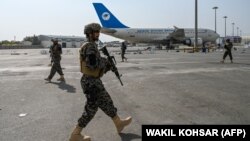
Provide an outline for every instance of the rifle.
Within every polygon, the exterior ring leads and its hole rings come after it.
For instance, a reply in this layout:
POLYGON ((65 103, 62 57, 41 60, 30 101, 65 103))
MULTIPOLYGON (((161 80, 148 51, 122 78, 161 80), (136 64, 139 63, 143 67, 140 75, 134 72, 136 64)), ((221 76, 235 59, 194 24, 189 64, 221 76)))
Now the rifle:
POLYGON ((119 80, 122 86, 123 86, 123 84, 121 80, 121 76, 123 75, 120 75, 116 66, 116 61, 114 57, 115 56, 110 56, 110 55, 106 47, 106 46, 103 47, 99 50, 102 51, 105 56, 106 54, 109 64, 110 62, 111 68, 111 69, 115 74, 116 76, 119 80))

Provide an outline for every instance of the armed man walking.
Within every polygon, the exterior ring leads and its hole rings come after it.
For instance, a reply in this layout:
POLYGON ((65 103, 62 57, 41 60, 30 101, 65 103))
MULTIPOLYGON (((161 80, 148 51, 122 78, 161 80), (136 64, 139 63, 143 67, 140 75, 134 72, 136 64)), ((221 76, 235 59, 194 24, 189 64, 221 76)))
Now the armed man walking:
POLYGON ((125 54, 127 47, 127 46, 125 42, 122 42, 121 49, 121 54, 122 62, 124 62, 124 58, 127 62, 127 57, 126 59, 125 54))
POLYGON ((125 119, 121 119, 117 114, 117 109, 114 105, 112 100, 109 94, 106 90, 100 78, 104 75, 103 74, 113 69, 107 59, 101 56, 99 51, 95 42, 99 40, 99 38, 101 27, 98 23, 92 23, 85 26, 84 33, 88 39, 87 43, 83 44, 80 50, 80 67, 83 74, 81 80, 81 84, 82 88, 87 100, 85 104, 84 111, 81 117, 79 118, 78 123, 72 133, 69 140, 72 141, 91 141, 90 137, 85 135, 81 135, 82 130, 83 130, 95 115, 99 108, 108 116, 112 119, 114 123, 118 133, 120 133, 123 129, 123 128, 131 123, 132 119, 130 116, 125 119))
POLYGON ((57 72, 60 76, 60 78, 56 80, 61 81, 65 81, 60 62, 61 60, 62 48, 60 44, 58 43, 58 39, 52 39, 53 44, 50 48, 50 50, 52 61, 51 60, 52 64, 52 65, 50 73, 48 77, 44 79, 47 80, 45 81, 51 82, 51 80, 55 74, 57 72))
POLYGON ((224 63, 225 59, 227 56, 228 55, 229 55, 231 62, 232 63, 233 63, 233 59, 231 49, 232 51, 233 46, 232 41, 231 43, 230 39, 227 39, 225 44, 224 47, 226 51, 225 52, 223 56, 223 61, 222 59, 221 63, 224 63))

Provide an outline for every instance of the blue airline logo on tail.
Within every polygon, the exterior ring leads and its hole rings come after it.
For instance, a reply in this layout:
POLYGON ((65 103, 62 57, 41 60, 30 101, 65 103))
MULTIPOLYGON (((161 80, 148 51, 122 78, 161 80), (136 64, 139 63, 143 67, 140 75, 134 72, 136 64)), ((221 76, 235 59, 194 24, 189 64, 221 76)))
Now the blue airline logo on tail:
POLYGON ((110 19, 110 14, 108 12, 104 12, 102 15, 102 19, 106 21, 110 19))
POLYGON ((98 15, 99 19, 100 20, 103 27, 108 28, 128 28, 128 27, 121 23, 102 3, 93 3, 95 9, 98 15))

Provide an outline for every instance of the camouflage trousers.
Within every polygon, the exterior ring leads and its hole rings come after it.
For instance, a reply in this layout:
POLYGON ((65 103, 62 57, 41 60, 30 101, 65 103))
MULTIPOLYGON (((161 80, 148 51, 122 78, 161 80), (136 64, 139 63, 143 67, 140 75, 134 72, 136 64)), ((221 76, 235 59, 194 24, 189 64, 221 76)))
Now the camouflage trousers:
POLYGON ((83 128, 87 126, 87 125, 95 115, 99 108, 107 115, 112 118, 117 115, 117 108, 115 107, 111 98, 107 91, 105 89, 103 85, 101 80, 97 78, 88 77, 84 75, 83 76, 81 80, 81 84, 82 88, 87 100, 85 104, 84 111, 82 115, 79 119, 78 121, 78 125, 83 128))
POLYGON ((227 56, 228 54, 229 56, 231 61, 232 60, 233 60, 232 54, 231 50, 226 50, 223 56, 224 61, 227 56))
POLYGON ((126 58, 125 55, 125 51, 123 51, 122 50, 121 55, 122 60, 124 60, 126 58))
POLYGON ((50 73, 51 74, 47 77, 50 79, 52 79, 56 72, 60 75, 64 75, 62 71, 62 69, 60 63, 60 59, 54 59, 53 62, 52 67, 50 73))

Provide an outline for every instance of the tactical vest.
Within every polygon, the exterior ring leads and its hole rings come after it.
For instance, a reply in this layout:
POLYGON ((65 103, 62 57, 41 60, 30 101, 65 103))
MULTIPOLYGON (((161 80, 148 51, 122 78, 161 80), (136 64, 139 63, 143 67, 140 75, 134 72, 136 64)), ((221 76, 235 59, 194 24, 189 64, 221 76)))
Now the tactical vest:
POLYGON ((62 48, 60 44, 56 44, 58 45, 52 45, 50 48, 51 55, 54 57, 60 57, 62 53, 62 48))
MULTIPOLYGON (((90 42, 86 43, 83 45, 82 46, 79 52, 80 52, 80 71, 84 74, 92 77, 99 78, 103 75, 103 70, 98 67, 94 69, 89 69, 91 68, 87 67, 86 62, 86 51, 87 47, 92 46, 94 45, 95 46, 93 43, 88 43, 90 42)), ((96 54, 97 57, 101 55, 100 54, 96 54)))

